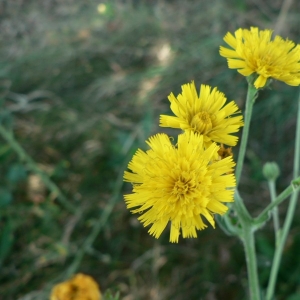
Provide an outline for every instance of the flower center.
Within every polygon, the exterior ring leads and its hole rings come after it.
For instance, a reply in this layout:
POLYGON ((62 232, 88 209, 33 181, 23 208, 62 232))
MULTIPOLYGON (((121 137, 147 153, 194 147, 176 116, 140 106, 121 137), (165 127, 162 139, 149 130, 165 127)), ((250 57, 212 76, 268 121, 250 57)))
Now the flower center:
POLYGON ((182 198, 192 193, 196 186, 194 178, 193 178, 189 175, 184 172, 183 172, 175 182, 172 190, 172 194, 177 198, 177 200, 182 198))
POLYGON ((191 123, 191 127, 196 131, 202 134, 207 134, 212 128, 212 122, 210 114, 206 112, 199 112, 192 118, 191 123))
POLYGON ((175 184, 173 188, 173 194, 175 194, 179 196, 181 195, 185 195, 187 192, 189 188, 188 184, 186 184, 186 183, 179 180, 175 183, 175 184))
POLYGON ((269 77, 270 75, 270 67, 272 66, 272 62, 273 58, 270 54, 268 54, 263 57, 259 58, 256 63, 257 63, 257 69, 256 71, 257 73, 266 77, 269 77))

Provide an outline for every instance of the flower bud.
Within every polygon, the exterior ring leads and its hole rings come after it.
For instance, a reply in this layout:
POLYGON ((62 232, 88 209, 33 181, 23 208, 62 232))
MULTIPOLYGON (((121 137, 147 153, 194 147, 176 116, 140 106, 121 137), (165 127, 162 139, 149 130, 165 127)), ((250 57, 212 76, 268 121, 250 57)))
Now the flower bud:
POLYGON ((263 169, 263 174, 266 179, 270 181, 271 180, 275 181, 279 176, 280 175, 280 171, 279 167, 276 162, 268 162, 264 164, 263 169))

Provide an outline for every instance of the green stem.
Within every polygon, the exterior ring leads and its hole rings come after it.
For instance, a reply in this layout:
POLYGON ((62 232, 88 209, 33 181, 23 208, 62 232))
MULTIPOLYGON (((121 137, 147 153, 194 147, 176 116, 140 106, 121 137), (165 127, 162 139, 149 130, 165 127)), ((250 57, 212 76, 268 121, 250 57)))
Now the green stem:
POLYGON ((297 191, 300 187, 300 177, 299 177, 292 181, 292 182, 283 192, 276 197, 274 201, 269 204, 260 214, 258 217, 254 218, 254 223, 257 224, 261 224, 261 225, 267 220, 271 210, 273 209, 280 204, 289 197, 292 193, 297 191))
POLYGON ((248 87, 245 111, 244 118, 244 126, 242 135, 240 148, 238 157, 236 169, 236 182, 235 201, 233 205, 236 211, 240 222, 242 227, 241 238, 244 245, 247 268, 249 284, 250 300, 260 300, 260 293, 258 276, 257 267, 257 261, 255 248, 254 231, 252 224, 253 220, 245 206, 243 201, 239 194, 237 189, 239 184, 246 150, 253 107, 255 100, 257 96, 257 90, 253 85, 249 83, 248 87))
MULTIPOLYGON (((276 246, 278 245, 280 236, 280 224, 278 212, 278 206, 275 206, 272 211, 274 228, 276 242, 276 246)), ((274 202, 276 199, 275 180, 269 180, 268 182, 271 198, 271 202, 274 202)))
POLYGON ((234 194, 234 198, 235 200, 233 204, 234 207, 239 217, 239 219, 246 221, 250 223, 252 219, 252 218, 249 213, 244 204, 243 200, 240 195, 237 189, 236 189, 234 194))
MULTIPOLYGON (((295 211, 298 195, 299 189, 295 189, 291 197, 287 213, 287 216, 284 223, 282 233, 278 247, 276 248, 273 261, 269 280, 266 297, 266 300, 270 300, 273 298, 277 277, 282 255, 283 250, 291 225, 295 211)), ((299 176, 300 160, 300 94, 299 92, 298 102, 298 106, 297 121, 296 130, 295 149, 294 158, 293 177, 295 178, 299 176)))
POLYGON ((245 251, 246 261, 247 265, 247 269, 249 284, 250 299, 253 300, 259 300, 260 298, 260 293, 258 276, 257 267, 257 262, 255 246, 254 231, 249 223, 247 224, 243 224, 243 236, 242 240, 244 245, 245 251))
POLYGON ((248 89, 247 94, 245 111, 244 118, 244 126, 241 141, 239 152, 235 175, 236 173, 236 186, 238 187, 241 175, 244 160, 246 149, 248 139, 250 124, 252 113, 253 105, 257 96, 257 90, 252 84, 248 84, 248 89))
POLYGON ((24 161, 29 169, 35 173, 40 176, 40 177, 43 182, 53 194, 57 196, 58 202, 63 206, 70 212, 75 213, 76 211, 75 206, 71 203, 69 201, 61 191, 57 185, 53 182, 45 172, 41 170, 37 164, 26 152, 17 141, 14 137, 13 134, 6 129, 0 123, 0 133, 10 146, 18 155, 21 161, 24 161))
POLYGON ((235 209, 238 215, 242 229, 240 236, 244 246, 249 284, 249 291, 251 300, 260 300, 260 293, 258 276, 257 267, 257 262, 255 246, 254 231, 253 225, 253 220, 250 215, 246 208, 243 204, 243 200, 240 196, 237 190, 235 192, 235 209))

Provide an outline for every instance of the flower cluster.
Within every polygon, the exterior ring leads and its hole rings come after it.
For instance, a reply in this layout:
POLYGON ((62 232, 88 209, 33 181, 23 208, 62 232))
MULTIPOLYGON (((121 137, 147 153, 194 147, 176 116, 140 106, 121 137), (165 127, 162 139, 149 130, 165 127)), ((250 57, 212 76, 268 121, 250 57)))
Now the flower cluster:
POLYGON ((160 119, 160 126, 182 129, 183 133, 179 134, 176 145, 172 144, 170 138, 165 134, 158 134, 149 138, 147 143, 151 150, 145 151, 138 149, 128 166, 129 170, 124 172, 124 180, 133 184, 133 193, 124 196, 127 207, 134 213, 140 213, 138 220, 145 226, 151 225, 149 233, 157 239, 170 223, 170 242, 178 242, 181 233, 184 238, 197 237, 197 230, 201 230, 207 227, 203 218, 215 227, 214 214, 223 215, 227 210, 226 202, 232 202, 235 184, 235 177, 233 173, 234 163, 232 156, 231 148, 224 148, 223 144, 231 146, 236 145, 238 138, 231 134, 238 131, 243 124, 242 115, 235 115, 240 112, 233 100, 227 104, 224 94, 206 85, 201 86, 200 94, 198 95, 194 82, 182 86, 182 93, 176 97, 171 93, 169 97, 171 108, 175 116, 162 115, 160 119))
MULTIPOLYGON (((172 144, 170 138, 164 134, 158 134, 149 138, 147 142, 150 149, 145 152, 139 148, 128 165, 129 171, 125 171, 124 180, 133 184, 133 192, 124 196, 127 207, 134 213, 139 213, 138 220, 145 226, 151 226, 148 232, 156 238, 160 236, 167 226, 170 225, 170 242, 178 242, 181 233, 184 238, 197 237, 197 231, 206 228, 205 219, 214 227, 214 214, 223 215, 228 209, 225 203, 233 201, 233 197, 235 185, 235 177, 233 173, 234 164, 231 147, 225 149, 224 145, 235 146, 238 140, 234 133, 238 132, 243 125, 243 120, 238 107, 234 101, 227 103, 225 95, 216 88, 206 85, 202 85, 198 94, 194 82, 182 85, 182 92, 176 97, 172 92, 169 96, 170 107, 175 116, 160 115, 160 126, 181 129, 183 133, 179 134, 177 143, 172 144)), ((270 77, 279 80, 291 85, 300 85, 300 46, 278 36, 271 40, 272 31, 268 30, 260 30, 251 26, 250 30, 244 29, 237 29, 235 36, 228 32, 223 40, 233 49, 220 47, 220 55, 227 58, 229 68, 237 69, 243 76, 254 76, 254 85, 256 89, 264 87, 270 77)))

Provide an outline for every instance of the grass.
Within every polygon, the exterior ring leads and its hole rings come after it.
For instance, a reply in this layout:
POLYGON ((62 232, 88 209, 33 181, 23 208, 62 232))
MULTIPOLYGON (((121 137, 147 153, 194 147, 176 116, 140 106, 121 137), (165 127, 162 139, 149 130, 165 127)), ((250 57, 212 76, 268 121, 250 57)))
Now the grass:
MULTIPOLYGON (((227 69, 226 61, 217 54, 225 32, 252 25, 268 28, 274 27, 281 11, 280 2, 267 1, 268 6, 247 1, 234 1, 229 4, 224 1, 205 2, 201 1, 106 1, 106 13, 97 12, 98 1, 27 1, 3 2, 0 6, 1 21, 0 48, 0 88, 1 104, 0 119, 3 126, 12 131, 20 144, 77 209, 77 213, 70 213, 57 200, 56 195, 43 184, 30 167, 3 139, 0 145, 0 260, 1 264, 0 293, 3 299, 47 299, 51 285, 75 272, 89 273, 98 281, 103 291, 110 289, 114 295, 119 290, 121 299, 246 299, 246 272, 242 246, 236 239, 226 236, 219 228, 202 231, 197 240, 185 240, 176 245, 169 244, 167 234, 158 240, 148 236, 147 232, 125 208, 122 195, 130 191, 130 185, 122 183, 122 174, 129 160, 139 146, 145 149, 144 141, 151 134, 162 131, 158 126, 159 114, 169 113, 167 95, 171 92, 178 93, 182 84, 195 80, 197 86, 204 83, 216 86, 243 109, 246 81, 235 72, 227 69)), ((242 182, 244 197, 255 215, 264 206, 254 198, 261 194, 268 195, 260 167, 267 161, 276 160, 282 170, 277 189, 282 190, 291 178, 295 101, 298 90, 276 82, 272 90, 262 91, 255 106, 250 138, 250 149, 246 155, 246 166, 242 182)), ((279 299, 296 299, 299 295, 298 264, 299 222, 296 218, 287 246, 277 288, 279 299)), ((258 246, 261 282, 266 285, 273 249, 271 228, 259 233, 258 246)), ((285 27, 281 28, 282 34, 299 42, 299 4, 295 1, 289 9, 285 27)), ((280 210, 282 217, 286 211, 284 206, 280 210)))

